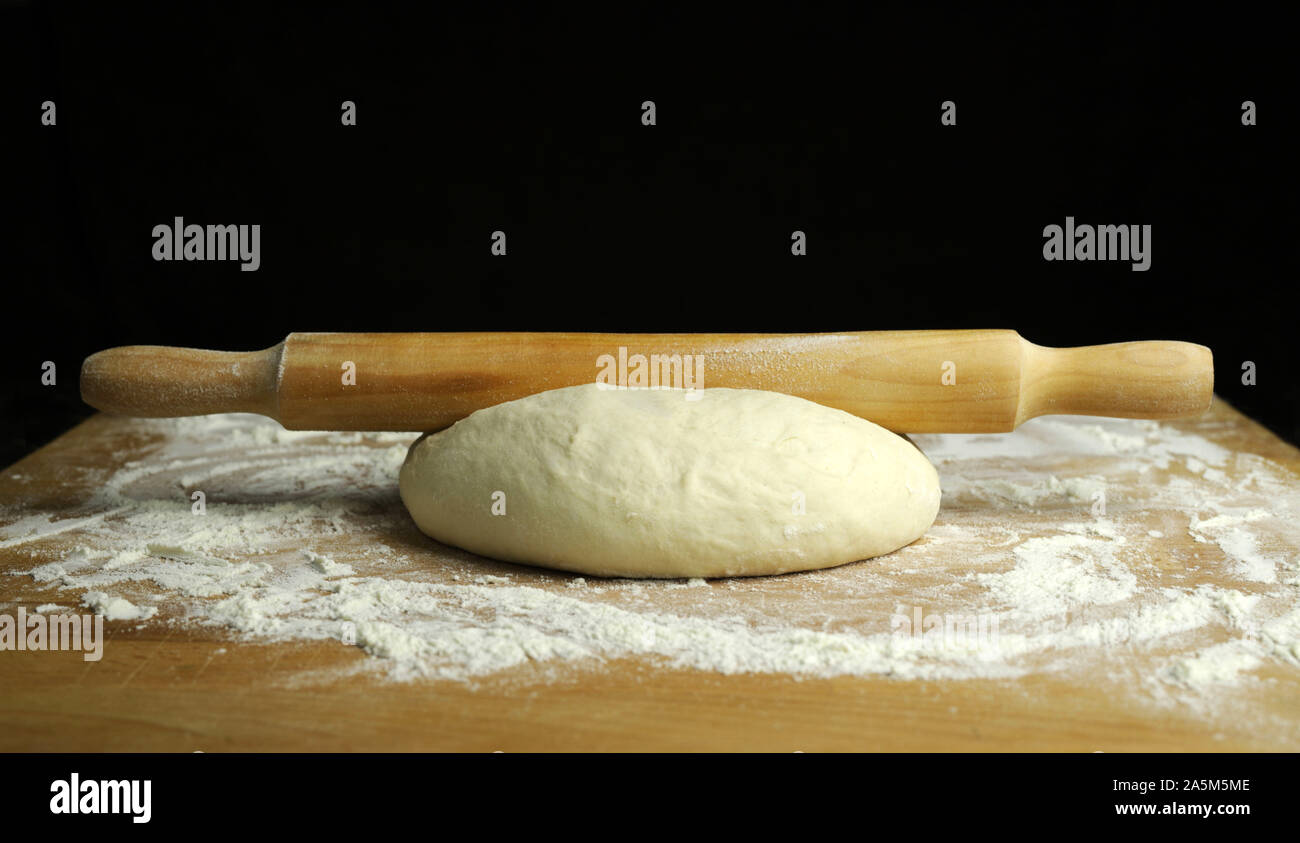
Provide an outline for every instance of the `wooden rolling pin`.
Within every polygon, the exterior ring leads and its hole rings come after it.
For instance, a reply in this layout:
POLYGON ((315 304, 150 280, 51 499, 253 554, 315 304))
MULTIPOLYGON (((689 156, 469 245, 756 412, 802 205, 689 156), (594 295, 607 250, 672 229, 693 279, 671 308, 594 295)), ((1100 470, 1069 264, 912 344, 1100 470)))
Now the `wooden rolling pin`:
POLYGON ((941 330, 806 334, 382 333, 295 333, 271 348, 250 352, 225 352, 153 346, 118 347, 87 357, 81 372, 82 399, 102 411, 140 417, 173 417, 225 412, 251 412, 266 415, 295 430, 438 430, 481 408, 545 390, 598 381, 639 385, 635 372, 654 362, 665 386, 754 388, 784 392, 856 414, 897 432, 1003 432, 1041 414, 1075 414, 1161 419, 1198 415, 1210 406, 1213 388, 1212 354, 1205 346, 1173 341, 1134 342, 1065 349, 1040 347, 1009 330, 941 330), (695 383, 669 382, 681 369, 670 355, 689 356, 695 383))

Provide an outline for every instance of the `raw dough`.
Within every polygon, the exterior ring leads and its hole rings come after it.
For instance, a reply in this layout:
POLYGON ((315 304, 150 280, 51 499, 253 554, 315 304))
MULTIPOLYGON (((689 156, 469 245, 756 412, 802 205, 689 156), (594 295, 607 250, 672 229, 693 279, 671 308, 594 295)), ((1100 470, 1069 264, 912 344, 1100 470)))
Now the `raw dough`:
POLYGON ((890 552, 919 538, 933 522, 941 500, 937 471, 910 442, 864 419, 796 397, 766 391, 711 388, 703 390, 615 389, 589 384, 545 392, 477 411, 444 431, 423 436, 412 445, 400 473, 400 495, 420 529, 437 540, 498 559, 603 576, 662 577, 710 577, 771 574, 828 567, 890 552))

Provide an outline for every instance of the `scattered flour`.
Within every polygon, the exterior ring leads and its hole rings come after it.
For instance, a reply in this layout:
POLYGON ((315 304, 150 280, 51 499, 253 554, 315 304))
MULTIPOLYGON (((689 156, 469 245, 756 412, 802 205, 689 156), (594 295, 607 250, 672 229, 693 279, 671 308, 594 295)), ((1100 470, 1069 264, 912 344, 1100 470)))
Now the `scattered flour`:
POLYGON ((999 479, 991 479, 976 483, 957 483, 944 488, 950 497, 963 492, 985 500, 996 499, 1032 507, 1046 500, 1057 501, 1093 501, 1105 491, 1105 481, 1099 478, 1080 477, 1061 479, 1055 476, 1050 476, 1044 480, 1028 484, 1021 484, 999 479))
POLYGON ((1209 647, 1193 655, 1176 659, 1166 669, 1170 679, 1189 686, 1200 686, 1235 682, 1244 671, 1248 671, 1260 665, 1262 659, 1239 642, 1227 642, 1209 647))
POLYGON ((1137 588, 1137 576, 1118 560, 1116 553, 1118 542, 1107 540, 1101 541, 1085 536, 1065 534, 1027 539, 1012 550, 1017 564, 1008 572, 976 574, 976 579, 986 586, 990 597, 1030 618, 1060 613, 1081 607, 1116 603, 1132 596, 1137 588))
POLYGON ((107 594, 99 591, 88 591, 83 596, 82 605, 91 609, 97 614, 102 615, 108 620, 141 620, 150 618, 157 613, 157 607, 139 607, 124 598, 107 594))
POLYGON ((321 573, 331 576, 351 576, 355 574, 355 570, 349 565, 337 562, 324 555, 309 550, 303 552, 311 566, 321 573))
POLYGON ((585 669, 610 659, 641 658, 661 666, 729 673, 765 672, 807 677, 881 675, 900 679, 1009 678, 1035 673, 1135 672, 1171 691, 1201 697, 1247 681, 1264 664, 1300 669, 1300 563, 1300 482, 1285 469, 1254 455, 1236 454, 1197 434, 1152 422, 1056 417, 1032 420, 1014 434, 914 436, 940 469, 945 501, 936 524, 923 540, 886 557, 824 571, 770 578, 672 582, 590 579, 494 562, 434 544, 417 532, 400 504, 394 481, 413 434, 290 432, 259 416, 236 414, 138 423, 152 441, 121 452, 115 470, 69 478, 69 485, 86 489, 83 508, 58 516, 14 509, 0 514, 0 549, 31 556, 30 566, 10 572, 27 580, 34 600, 69 591, 107 619, 206 627, 240 639, 334 641, 366 652, 362 666, 397 680, 478 680, 525 666, 559 672, 585 669), (936 619, 937 635, 899 632, 913 617, 936 619), (1185 533, 1197 539, 1193 547, 1151 541, 1185 533))

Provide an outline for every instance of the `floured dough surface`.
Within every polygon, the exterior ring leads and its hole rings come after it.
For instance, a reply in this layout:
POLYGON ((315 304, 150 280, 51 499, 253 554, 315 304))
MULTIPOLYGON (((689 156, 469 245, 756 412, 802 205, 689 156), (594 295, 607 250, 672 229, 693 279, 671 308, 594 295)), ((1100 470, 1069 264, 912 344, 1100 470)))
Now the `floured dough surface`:
POLYGON ((933 523, 941 500, 937 472, 921 452, 905 439, 861 418, 796 397, 765 391, 712 388, 691 393, 683 390, 606 389, 590 384, 545 392, 478 411, 443 431, 423 437, 412 445, 400 473, 400 495, 420 529, 433 538, 488 557, 600 576, 657 577, 708 577, 762 575, 823 568, 888 553, 914 541, 933 523))

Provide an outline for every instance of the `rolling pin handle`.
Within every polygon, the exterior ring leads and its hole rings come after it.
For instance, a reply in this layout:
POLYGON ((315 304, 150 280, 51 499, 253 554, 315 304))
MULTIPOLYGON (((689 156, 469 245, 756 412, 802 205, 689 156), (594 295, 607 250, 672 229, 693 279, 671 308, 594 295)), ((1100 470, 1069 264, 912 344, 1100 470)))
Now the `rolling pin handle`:
POLYGON ((80 376, 81 397, 86 403, 106 413, 151 418, 177 417, 230 412, 252 412, 275 417, 278 409, 277 388, 283 343, 264 350, 252 352, 227 352, 157 346, 128 346, 109 349, 90 355, 83 363, 80 376))
POLYGON ((1146 419, 1174 419, 1199 415, 1209 408, 1213 397, 1214 376, 1212 351, 1203 345, 1173 341, 1128 342, 1073 348, 1048 348, 1022 340, 1021 386, 1017 426, 1028 419, 1047 414, 1071 414, 1146 419))

